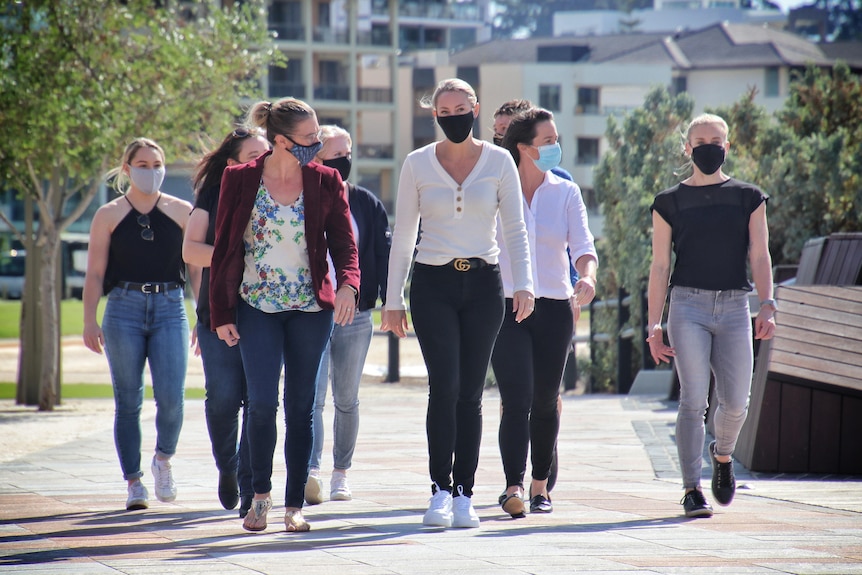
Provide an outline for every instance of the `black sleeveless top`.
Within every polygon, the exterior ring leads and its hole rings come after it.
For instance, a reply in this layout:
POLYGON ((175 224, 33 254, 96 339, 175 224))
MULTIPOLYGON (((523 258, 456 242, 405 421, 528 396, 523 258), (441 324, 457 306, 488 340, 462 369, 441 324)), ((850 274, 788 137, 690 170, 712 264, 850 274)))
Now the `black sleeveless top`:
MULTIPOLYGON (((207 211, 209 219, 208 227, 205 239, 205 243, 209 245, 214 245, 217 211, 220 189, 219 185, 215 185, 200 191, 195 202, 195 209, 201 209, 207 211)), ((202 269, 200 288, 197 303, 197 313, 198 321, 201 325, 210 326, 209 287, 210 271, 210 267, 206 267, 202 269)))
POLYGON ((676 258, 670 282, 671 286, 683 286, 715 291, 737 289, 751 291, 747 273, 747 259, 749 248, 749 234, 748 227, 751 214, 768 198, 757 186, 731 178, 721 183, 703 186, 691 186, 681 183, 657 195, 651 207, 671 226, 673 247, 676 258))
POLYGON ((138 219, 142 214, 133 207, 112 232, 107 267, 103 286, 104 294, 108 293, 120 282, 148 283, 160 283, 175 282, 185 284, 185 265, 182 258, 183 229, 177 223, 159 209, 158 203, 147 215, 152 233, 152 241, 145 240, 141 233, 147 228, 139 224, 138 219))

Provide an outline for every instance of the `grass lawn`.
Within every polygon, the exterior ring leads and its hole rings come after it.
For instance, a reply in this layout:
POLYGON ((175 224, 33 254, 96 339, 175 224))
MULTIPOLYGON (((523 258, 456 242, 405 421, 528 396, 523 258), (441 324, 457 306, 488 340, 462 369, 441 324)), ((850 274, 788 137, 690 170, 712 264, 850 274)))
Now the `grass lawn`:
MULTIPOLYGON (((107 384, 66 384, 62 385, 61 394, 61 398, 66 399, 107 398, 113 398, 113 393, 112 386, 107 384)), ((8 382, 0 382, 0 399, 5 399, 7 400, 16 398, 16 384, 8 382)), ((185 393, 185 399, 205 399, 205 390, 202 388, 186 388, 185 393)), ((152 386, 145 386, 145 398, 149 399, 153 398, 152 386)))

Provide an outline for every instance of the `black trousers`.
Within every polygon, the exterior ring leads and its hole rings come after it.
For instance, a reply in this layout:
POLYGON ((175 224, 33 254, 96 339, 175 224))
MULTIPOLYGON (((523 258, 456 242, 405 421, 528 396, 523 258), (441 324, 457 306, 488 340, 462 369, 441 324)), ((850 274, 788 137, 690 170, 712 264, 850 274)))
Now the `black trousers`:
POLYGON ((557 408, 560 384, 573 334, 573 316, 569 301, 540 298, 535 301, 535 309, 532 315, 519 324, 515 322, 511 299, 506 299, 506 314, 493 351, 492 364, 501 396, 502 412, 498 438, 507 487, 515 485, 523 486, 528 448, 531 447, 532 477, 538 480, 548 479, 553 452, 559 430, 559 415, 557 408))
POLYGON ((410 292, 410 304, 413 323, 429 375, 429 398, 426 419, 430 476, 437 489, 452 491, 460 485, 464 495, 471 496, 478 462, 482 429, 481 401, 492 349, 504 315, 504 300, 499 269, 496 265, 461 272, 450 266, 432 266, 416 263, 414 269, 410 292))

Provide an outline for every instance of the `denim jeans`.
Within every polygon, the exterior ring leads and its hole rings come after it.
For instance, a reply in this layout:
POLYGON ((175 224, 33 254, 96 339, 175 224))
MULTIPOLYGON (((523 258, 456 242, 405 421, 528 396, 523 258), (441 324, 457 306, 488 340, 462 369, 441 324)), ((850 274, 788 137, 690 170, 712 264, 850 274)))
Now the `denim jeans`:
POLYGON ((247 389, 241 354, 238 346, 230 347, 205 325, 199 322, 197 326, 197 336, 200 347, 206 387, 205 416, 216 466, 220 473, 236 473, 241 495, 252 495, 251 470, 248 453, 247 436, 247 389), (239 418, 239 411, 242 410, 242 424, 240 429, 239 418))
POLYGON ((372 313, 370 309, 355 314, 353 323, 343 326, 335 325, 330 340, 325 349, 317 379, 317 387, 313 421, 313 430, 314 436, 310 467, 320 468, 324 439, 324 426, 323 415, 330 373, 334 408, 333 460, 335 469, 345 470, 351 467, 359 426, 359 388, 363 369, 373 333, 372 313))
POLYGON ((482 429, 482 396, 493 346, 504 316, 504 298, 499 267, 495 265, 462 272, 451 266, 433 266, 416 263, 414 267, 410 296, 412 320, 429 375, 429 399, 426 418, 426 430, 429 454, 429 469, 432 482, 440 489, 452 492, 453 486, 462 486, 464 495, 471 496, 478 462, 482 429))
POLYGON ((671 290, 668 320, 669 342, 676 352, 675 363, 681 386, 679 408, 676 426, 676 438, 684 489, 699 487, 702 474, 705 431, 704 419, 708 404, 710 372, 715 375, 715 388, 718 404, 714 412, 714 424, 716 439, 716 455, 729 455, 733 453, 742 426, 747 414, 753 367, 752 329, 747 291, 739 290, 715 291, 676 286, 671 290))
POLYGON ((541 298, 535 300, 534 313, 520 323, 516 322, 511 299, 506 299, 506 315, 496 341, 492 357, 492 363, 501 398, 502 410, 498 439, 507 486, 523 486, 528 448, 531 447, 532 479, 543 480, 548 478, 560 423, 557 407, 560 384, 571 344, 573 329, 573 315, 569 301, 541 298))
POLYGON ((184 290, 180 288, 161 293, 149 294, 117 287, 109 293, 102 322, 106 353, 112 378, 115 402, 114 436, 124 478, 128 480, 142 477, 141 464, 141 450, 142 438, 140 417, 144 396, 143 372, 145 363, 149 364, 156 407, 156 453, 166 457, 174 456, 183 421, 184 389, 188 358, 189 328, 184 306, 184 290))
POLYGON ((270 493, 274 450, 277 439, 276 415, 279 402, 278 394, 280 374, 283 365, 285 372, 283 398, 286 426, 284 450, 287 472, 287 481, 285 489, 285 506, 302 508, 312 446, 312 419, 316 389, 316 379, 323 351, 331 334, 333 325, 333 310, 325 310, 318 312, 288 311, 267 314, 240 301, 237 310, 237 327, 240 337, 239 344, 248 385, 248 440, 254 493, 270 493))

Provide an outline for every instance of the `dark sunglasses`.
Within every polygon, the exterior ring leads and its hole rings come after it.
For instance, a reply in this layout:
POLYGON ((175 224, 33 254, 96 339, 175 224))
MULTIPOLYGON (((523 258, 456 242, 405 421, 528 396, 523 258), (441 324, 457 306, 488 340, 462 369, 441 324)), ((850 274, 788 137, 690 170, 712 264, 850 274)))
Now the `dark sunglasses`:
POLYGON ((148 214, 140 214, 137 219, 138 226, 141 226, 141 238, 146 241, 154 241, 154 232, 150 226, 150 220, 148 214))
POLYGON ((232 137, 238 139, 243 139, 248 137, 252 135, 250 131, 244 128, 236 128, 231 134, 232 137))

